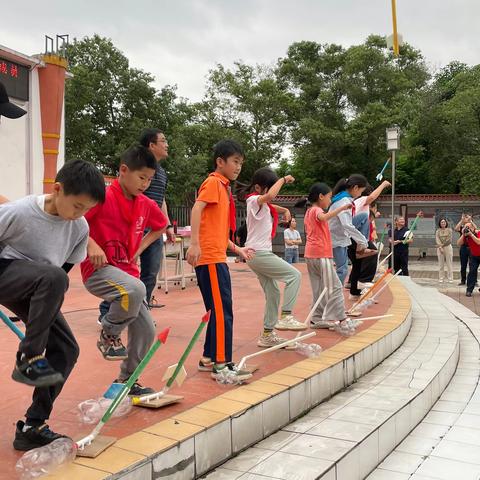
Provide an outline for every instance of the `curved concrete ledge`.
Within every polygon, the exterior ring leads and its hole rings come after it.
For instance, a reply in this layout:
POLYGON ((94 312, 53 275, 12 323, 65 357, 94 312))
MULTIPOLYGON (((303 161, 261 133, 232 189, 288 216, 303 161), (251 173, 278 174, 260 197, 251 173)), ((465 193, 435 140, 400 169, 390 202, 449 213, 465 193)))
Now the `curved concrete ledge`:
POLYGON ((480 354, 480 318, 468 309, 448 297, 439 294, 439 299, 459 321, 460 355, 456 371, 448 386, 423 420, 411 433, 379 466, 367 479, 372 480, 389 480, 393 478, 418 480, 431 478, 448 480, 458 478, 465 480, 475 480, 480 478, 480 354))
POLYGON ((459 339, 456 319, 435 296, 415 286, 408 278, 405 283, 414 301, 411 318, 412 326, 408 335, 400 348, 379 366, 363 377, 351 387, 314 409, 305 416, 226 463, 205 478, 211 479, 257 478, 255 475, 279 479, 298 479, 359 480, 366 477, 416 426, 431 408, 454 374, 459 354, 459 339))
POLYGON ((321 353, 320 357, 301 361, 251 383, 231 390, 213 399, 122 439, 95 459, 78 458, 68 469, 47 478, 63 478, 89 480, 112 479, 140 480, 165 479, 179 480, 197 478, 285 426, 361 378, 400 347, 409 333, 412 321, 410 296, 400 281, 395 280, 389 285, 393 295, 393 302, 388 312, 394 315, 376 322, 373 326, 321 353))

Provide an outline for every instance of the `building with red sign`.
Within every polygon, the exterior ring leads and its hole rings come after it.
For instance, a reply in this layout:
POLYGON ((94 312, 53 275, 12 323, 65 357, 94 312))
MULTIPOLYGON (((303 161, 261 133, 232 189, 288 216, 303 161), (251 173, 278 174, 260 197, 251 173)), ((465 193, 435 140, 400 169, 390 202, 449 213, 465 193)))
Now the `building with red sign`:
POLYGON ((56 171, 64 164, 64 90, 67 64, 66 59, 55 54, 29 56, 0 45, 0 80, 6 88, 10 100, 27 111, 26 115, 16 120, 0 117, 0 194, 12 199, 17 199, 29 194, 37 194, 50 191, 56 171))

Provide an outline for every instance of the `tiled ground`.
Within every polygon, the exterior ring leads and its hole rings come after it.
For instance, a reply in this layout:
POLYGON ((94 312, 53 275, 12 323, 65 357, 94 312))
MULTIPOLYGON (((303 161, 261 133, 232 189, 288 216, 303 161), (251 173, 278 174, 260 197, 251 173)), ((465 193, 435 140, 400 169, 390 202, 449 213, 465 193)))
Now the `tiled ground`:
MULTIPOLYGON (((87 433, 92 427, 81 424, 76 413, 78 403, 86 399, 99 397, 116 377, 118 370, 118 364, 104 361, 95 347, 99 329, 96 323, 98 300, 86 291, 80 281, 79 273, 76 268, 71 274, 71 284, 63 310, 80 344, 81 354, 79 361, 56 404, 50 424, 53 429, 77 437, 87 433)), ((174 286, 166 296, 161 290, 156 294, 160 302, 165 304, 165 308, 153 310, 158 330, 170 325, 172 329, 167 345, 161 347, 141 379, 144 384, 161 389, 165 368, 178 360, 200 320, 204 310, 200 293, 193 283, 183 291, 174 286)), ((207 374, 196 371, 196 364, 201 353, 201 344, 197 344, 186 364, 189 377, 182 387, 173 389, 172 393, 185 395, 181 403, 158 410, 136 408, 126 418, 114 419, 105 428, 104 433, 121 438, 234 388, 216 384, 207 374)), ((0 408, 0 428, 4 434, 0 437, 0 445, 2 449, 0 480, 15 478, 14 465, 19 455, 11 446, 15 421, 21 418, 29 402, 32 389, 9 380, 17 344, 16 338, 6 327, 0 326, 0 336, 2 347, 0 354, 0 370, 5 381, 0 408)), ((256 342, 262 327, 263 307, 263 294, 254 275, 245 264, 230 264, 234 296, 235 325, 234 342, 234 359, 238 361, 244 355, 257 351, 256 342)), ((260 368, 253 378, 258 379, 304 358, 295 352, 277 351, 256 359, 260 368)), ((310 287, 304 264, 297 264, 303 275, 303 281, 295 313, 301 319, 307 315, 311 299, 310 287)), ((344 339, 334 332, 320 330, 312 341, 327 349, 344 339)), ((391 295, 387 290, 380 299, 380 304, 369 308, 367 316, 380 314, 387 310, 391 302, 391 295)), ((368 320, 360 329, 369 327, 373 322, 368 320)))

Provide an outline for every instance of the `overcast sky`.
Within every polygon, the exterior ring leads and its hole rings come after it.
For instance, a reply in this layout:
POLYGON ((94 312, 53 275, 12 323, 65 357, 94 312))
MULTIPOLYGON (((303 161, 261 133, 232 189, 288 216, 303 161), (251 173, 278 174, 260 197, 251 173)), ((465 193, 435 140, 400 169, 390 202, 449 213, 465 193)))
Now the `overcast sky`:
MULTIPOLYGON (((162 0, 85 0, 11 1, 2 4, 0 44, 25 54, 40 53, 44 48, 44 35, 69 34, 71 38, 89 36, 95 33, 111 38, 114 44, 126 54, 132 66, 144 69, 155 76, 158 89, 167 84, 178 85, 178 95, 199 101, 203 94, 206 73, 218 63, 228 66, 238 59, 250 63, 272 63, 285 54, 289 45, 295 41, 312 40, 321 43, 336 43, 346 46, 360 43, 371 33, 383 35, 392 33, 391 0, 179 0, 166 2, 162 0)), ((398 29, 406 41, 422 51, 432 69, 437 69, 452 60, 458 60, 470 64, 479 64, 478 27, 480 19, 480 0, 397 0, 398 29)))

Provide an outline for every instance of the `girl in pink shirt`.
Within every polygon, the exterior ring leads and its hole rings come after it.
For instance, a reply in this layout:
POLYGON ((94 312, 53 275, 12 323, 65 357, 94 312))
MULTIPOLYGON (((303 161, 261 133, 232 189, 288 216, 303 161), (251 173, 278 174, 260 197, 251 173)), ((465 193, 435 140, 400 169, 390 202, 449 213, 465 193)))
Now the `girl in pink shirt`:
POLYGON ((331 203, 332 195, 331 188, 324 183, 316 183, 311 187, 309 195, 305 201, 299 203, 307 203, 311 204, 305 215, 304 221, 306 237, 306 244, 304 257, 306 261, 313 295, 313 305, 326 287, 328 289, 316 309, 312 317, 311 328, 334 328, 343 333, 351 332, 354 326, 351 320, 346 317, 342 285, 334 267, 332 245, 328 221, 343 211, 351 209, 351 205, 347 204, 326 213, 331 203))

